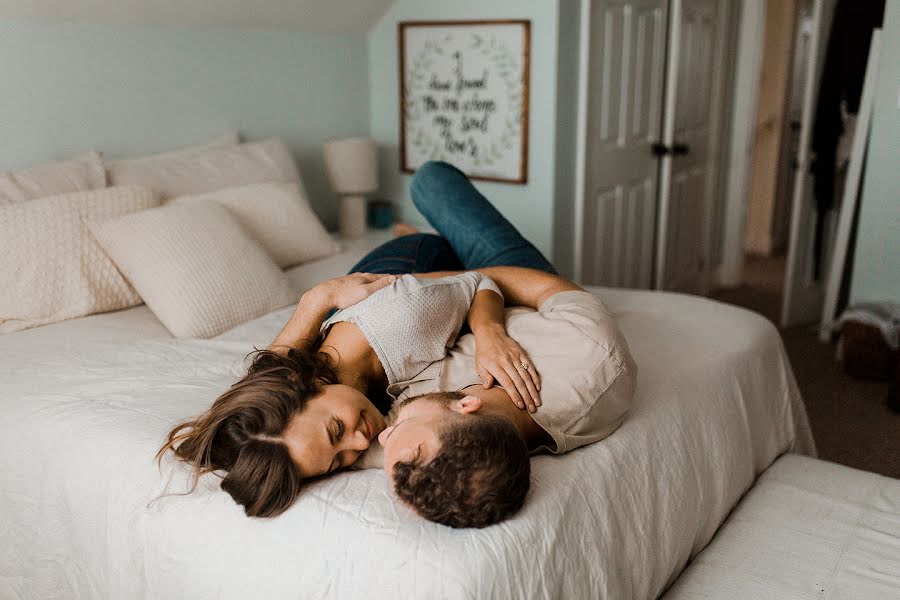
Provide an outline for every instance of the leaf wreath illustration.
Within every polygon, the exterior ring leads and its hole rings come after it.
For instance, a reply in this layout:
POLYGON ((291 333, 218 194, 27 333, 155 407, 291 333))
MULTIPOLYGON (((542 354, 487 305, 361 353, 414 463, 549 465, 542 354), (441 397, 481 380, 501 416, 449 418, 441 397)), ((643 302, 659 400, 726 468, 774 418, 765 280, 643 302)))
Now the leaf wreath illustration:
POLYGON ((489 152, 484 153, 483 158, 486 165, 492 165, 498 160, 503 159, 503 153, 499 150, 507 151, 513 148, 513 140, 520 135, 519 128, 521 121, 522 83, 521 65, 515 55, 508 46, 493 35, 487 40, 481 36, 473 33, 471 48, 477 51, 492 62, 505 85, 508 115, 504 123, 505 127, 496 139, 491 142, 489 152))
MULTIPOLYGON (((436 56, 445 54, 444 46, 432 40, 426 40, 422 49, 413 59, 408 68, 405 78, 403 112, 410 134, 411 143, 421 156, 425 156, 432 160, 441 158, 439 140, 435 140, 423 129, 424 125, 421 121, 425 114, 424 103, 424 95, 418 95, 426 89, 428 69, 435 64, 436 56)), ((449 33, 443 39, 441 43, 445 44, 452 41, 452 37, 449 33)))
MULTIPOLYGON (((523 84, 520 61, 507 45, 493 34, 484 35, 472 32, 469 48, 482 56, 503 83, 506 117, 503 121, 503 130, 489 139, 483 140, 471 157, 475 166, 492 166, 514 147, 514 142, 521 137, 523 84)), ((429 69, 437 62, 445 61, 454 40, 452 34, 446 34, 442 38, 425 40, 422 48, 407 67, 404 95, 403 113, 408 125, 409 141, 420 156, 435 159, 443 158, 442 139, 423 119, 425 115, 424 98, 428 83, 429 69)))

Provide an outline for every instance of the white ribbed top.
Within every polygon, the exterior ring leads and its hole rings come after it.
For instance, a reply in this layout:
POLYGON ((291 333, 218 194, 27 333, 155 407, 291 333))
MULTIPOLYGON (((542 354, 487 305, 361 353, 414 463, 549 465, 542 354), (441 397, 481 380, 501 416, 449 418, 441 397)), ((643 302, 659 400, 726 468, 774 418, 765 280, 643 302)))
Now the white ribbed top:
POLYGON ((482 290, 490 290, 502 296, 500 290, 490 278, 478 272, 466 272, 458 275, 435 279, 417 278, 413 275, 403 275, 390 285, 378 291, 359 303, 336 313, 323 323, 321 330, 325 330, 336 322, 352 322, 358 326, 376 353, 385 371, 389 384, 411 379, 431 363, 444 357, 455 342, 476 293, 482 290))

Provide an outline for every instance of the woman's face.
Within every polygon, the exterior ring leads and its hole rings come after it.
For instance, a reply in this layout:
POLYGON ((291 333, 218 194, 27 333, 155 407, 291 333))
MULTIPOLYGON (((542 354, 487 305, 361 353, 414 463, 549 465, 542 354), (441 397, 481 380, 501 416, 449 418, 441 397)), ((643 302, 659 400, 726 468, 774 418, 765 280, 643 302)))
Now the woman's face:
POLYGON ((353 464, 385 428, 384 418, 366 396, 350 386, 336 384, 325 385, 322 393, 309 400, 302 413, 294 415, 284 433, 284 437, 292 457, 304 477, 313 477, 327 474, 353 464))

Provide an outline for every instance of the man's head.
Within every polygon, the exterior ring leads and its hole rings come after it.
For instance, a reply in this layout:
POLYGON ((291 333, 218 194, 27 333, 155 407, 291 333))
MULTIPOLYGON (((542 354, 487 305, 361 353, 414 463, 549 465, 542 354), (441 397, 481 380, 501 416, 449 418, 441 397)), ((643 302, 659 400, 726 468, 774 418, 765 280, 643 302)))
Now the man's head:
POLYGON ((481 399, 455 392, 422 395, 410 398, 396 406, 390 418, 391 425, 378 436, 384 450, 384 468, 391 478, 398 497, 410 505, 422 516, 432 521, 453 527, 484 527, 500 521, 515 513, 523 504, 530 485, 530 464, 527 446, 511 423, 502 417, 478 414, 483 405, 481 399))

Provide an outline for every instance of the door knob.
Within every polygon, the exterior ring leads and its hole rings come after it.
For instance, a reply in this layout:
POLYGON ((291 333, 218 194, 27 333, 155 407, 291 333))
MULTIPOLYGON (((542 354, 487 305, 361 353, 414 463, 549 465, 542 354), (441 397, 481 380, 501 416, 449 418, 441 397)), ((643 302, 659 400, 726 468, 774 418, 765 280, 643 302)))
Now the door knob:
POLYGON ((654 156, 661 157, 668 154, 679 155, 684 155, 689 153, 689 145, 676 143, 671 147, 658 142, 651 145, 651 151, 654 156))

